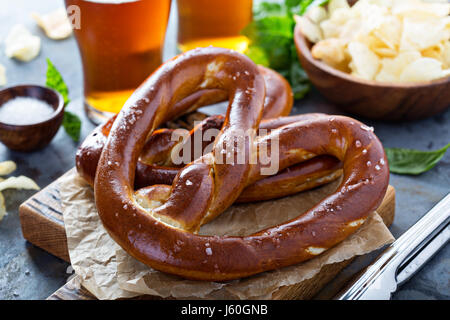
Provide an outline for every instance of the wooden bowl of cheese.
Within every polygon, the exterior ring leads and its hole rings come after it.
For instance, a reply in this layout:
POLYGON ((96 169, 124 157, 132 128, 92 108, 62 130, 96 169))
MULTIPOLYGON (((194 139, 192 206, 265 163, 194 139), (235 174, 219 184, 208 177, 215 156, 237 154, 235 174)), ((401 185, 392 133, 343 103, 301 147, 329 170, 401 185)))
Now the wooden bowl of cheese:
POLYGON ((422 119, 441 112, 450 106, 450 21, 445 10, 450 10, 450 3, 428 4, 418 0, 412 0, 401 7, 384 7, 383 2, 360 0, 351 8, 345 0, 331 0, 327 8, 317 7, 302 17, 298 17, 294 34, 294 38, 300 61, 314 86, 321 92, 324 97, 348 112, 367 118, 393 121, 422 119))

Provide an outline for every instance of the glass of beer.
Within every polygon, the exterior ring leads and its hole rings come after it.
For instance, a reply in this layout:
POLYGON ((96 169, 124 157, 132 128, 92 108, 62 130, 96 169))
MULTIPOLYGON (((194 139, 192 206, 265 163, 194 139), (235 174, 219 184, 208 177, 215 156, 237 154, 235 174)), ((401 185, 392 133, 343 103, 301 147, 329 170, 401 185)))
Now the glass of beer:
POLYGON ((243 53, 247 48, 249 40, 239 32, 252 20, 252 10, 253 4, 252 0, 177 0, 178 14, 178 49, 183 52, 198 47, 206 47, 211 45, 236 50, 243 53))
POLYGON ((132 93, 162 62, 162 53, 171 0, 65 0, 68 11, 76 6, 80 19, 79 28, 74 27, 74 32, 78 45, 83 65, 85 108, 89 118, 96 123, 102 122, 113 114, 118 112, 132 93))

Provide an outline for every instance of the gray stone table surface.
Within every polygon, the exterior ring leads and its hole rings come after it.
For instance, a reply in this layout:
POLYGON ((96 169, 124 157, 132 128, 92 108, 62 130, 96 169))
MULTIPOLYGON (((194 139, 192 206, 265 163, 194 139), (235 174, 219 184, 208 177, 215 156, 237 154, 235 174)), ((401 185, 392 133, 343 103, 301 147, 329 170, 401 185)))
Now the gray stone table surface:
MULTIPOLYGON (((50 41, 36 26, 29 14, 34 11, 44 13, 64 5, 62 0, 0 0, 0 61, 7 69, 8 85, 31 83, 45 85, 46 57, 50 58, 61 72, 69 87, 71 102, 67 108, 82 118, 82 139, 95 127, 84 116, 82 106, 82 72, 81 63, 75 41, 73 37, 62 41, 50 41), (11 27, 17 23, 23 23, 35 34, 39 35, 42 40, 42 49, 38 58, 25 64, 5 57, 3 40, 11 27)), ((0 299, 44 299, 65 283, 69 275, 66 271, 68 264, 25 241, 22 236, 18 214, 18 206, 34 193, 30 191, 8 190, 4 192, 8 214, 0 223, 0 299)), ((390 229, 397 238, 450 191, 450 152, 448 152, 440 163, 433 169, 419 176, 409 176, 391 175, 391 183, 397 190, 396 218, 390 229)), ((74 166, 74 157, 78 144, 73 142, 61 129, 49 146, 42 150, 31 153, 12 152, 0 144, 0 161, 11 159, 18 164, 17 175, 22 174, 31 177, 43 188, 74 166)), ((389 123, 365 121, 375 127, 375 131, 386 147, 400 147, 427 150, 440 148, 450 142, 450 111, 422 121, 406 123, 389 123)), ((401 288, 392 298, 396 299, 450 299, 450 246, 447 245, 412 279, 401 288)), ((306 99, 296 102, 293 113, 324 112, 337 114, 341 112, 329 104, 316 92, 312 92, 306 99)), ((325 298, 328 291, 340 284, 372 260, 378 253, 374 253, 367 256, 359 258, 342 272, 331 284, 318 295, 325 298)), ((174 9, 169 22, 164 59, 174 56, 175 50, 176 18, 174 9)))

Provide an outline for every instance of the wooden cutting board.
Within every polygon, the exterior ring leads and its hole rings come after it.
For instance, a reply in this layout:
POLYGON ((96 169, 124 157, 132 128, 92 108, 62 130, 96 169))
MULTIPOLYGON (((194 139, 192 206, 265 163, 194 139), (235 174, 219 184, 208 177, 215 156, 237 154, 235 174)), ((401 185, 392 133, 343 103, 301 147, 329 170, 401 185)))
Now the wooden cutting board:
MULTIPOLYGON (((59 183, 59 179, 44 189, 37 193, 21 205, 19 211, 23 235, 25 239, 37 246, 68 262, 70 262, 67 246, 67 242, 58 187, 59 183)), ((310 299, 340 272, 344 268, 353 260, 351 259, 338 263, 325 266, 316 276, 297 285, 281 287, 273 296, 274 299, 310 299)), ((74 278, 48 298, 50 299, 67 300, 77 300, 96 299, 87 290, 77 285, 80 279, 74 278)), ((385 198, 377 211, 387 226, 391 225, 394 219, 395 207, 395 189, 389 185, 385 198)), ((147 296, 143 296, 142 299, 155 299, 155 297, 147 296)))
MULTIPOLYGON (((33 244, 62 259, 63 260, 70 263, 70 258, 68 252, 66 235, 64 225, 59 188, 60 178, 42 190, 34 195, 22 204, 19 209, 19 214, 24 238, 33 244)), ((326 266, 314 277, 299 284, 292 286, 286 286, 282 287, 273 295, 272 299, 310 299, 340 272, 345 267, 353 260, 351 259, 342 262, 326 266)), ((85 289, 78 286, 79 280, 76 276, 47 299, 72 300, 77 300, 96 299, 85 289)), ((395 191, 393 187, 389 186, 385 198, 377 211, 387 226, 391 225, 394 219, 395 209, 395 191)), ((179 119, 175 122, 168 123, 168 127, 177 128, 181 127, 190 129, 194 120, 201 120, 206 117, 205 114, 195 113, 179 119)), ((144 296, 140 299, 154 299, 157 297, 144 296)), ((64 175, 64 176, 76 169, 74 168, 64 175)))

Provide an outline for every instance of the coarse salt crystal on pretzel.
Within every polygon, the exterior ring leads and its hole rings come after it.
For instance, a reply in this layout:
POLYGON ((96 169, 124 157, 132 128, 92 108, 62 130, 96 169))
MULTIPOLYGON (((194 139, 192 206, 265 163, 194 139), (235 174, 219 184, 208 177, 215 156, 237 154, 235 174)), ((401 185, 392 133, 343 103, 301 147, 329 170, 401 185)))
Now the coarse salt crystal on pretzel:
POLYGON ((224 142, 228 142, 236 131, 258 128, 263 109, 265 92, 263 79, 256 66, 243 55, 220 48, 204 48, 182 54, 161 66, 128 100, 113 126, 100 158, 94 184, 95 200, 99 215, 106 229, 115 241, 138 260, 158 270, 191 279, 214 281, 224 281, 248 276, 301 262, 311 258, 340 242, 355 231, 366 217, 380 205, 388 186, 389 172, 383 147, 372 130, 364 130, 362 123, 344 116, 325 116, 292 123, 274 130, 259 139, 249 134, 244 150, 246 156, 262 144, 279 139, 279 171, 304 161, 306 154, 334 156, 343 162, 343 180, 337 191, 323 200, 310 210, 287 222, 244 237, 230 236, 201 236, 194 233, 200 225, 220 214, 237 199, 245 187, 265 177, 260 173, 261 163, 247 163, 233 165, 218 163, 217 159, 224 142), (216 139, 213 151, 192 162, 180 170, 172 185, 155 185, 134 192, 134 181, 136 166, 148 135, 168 119, 172 106, 186 96, 201 89, 218 89, 228 91, 229 107, 220 135, 216 139), (233 80, 229 77, 244 69, 248 74, 233 80), (213 74, 207 70, 211 64, 218 68, 213 74), (129 120, 134 116, 137 120, 129 127, 129 120), (108 162, 118 162, 121 166, 109 166, 108 162), (138 203, 148 202, 149 206, 145 208, 138 203), (375 165, 366 166, 368 160, 375 165), (188 179, 193 185, 186 186, 188 179))

